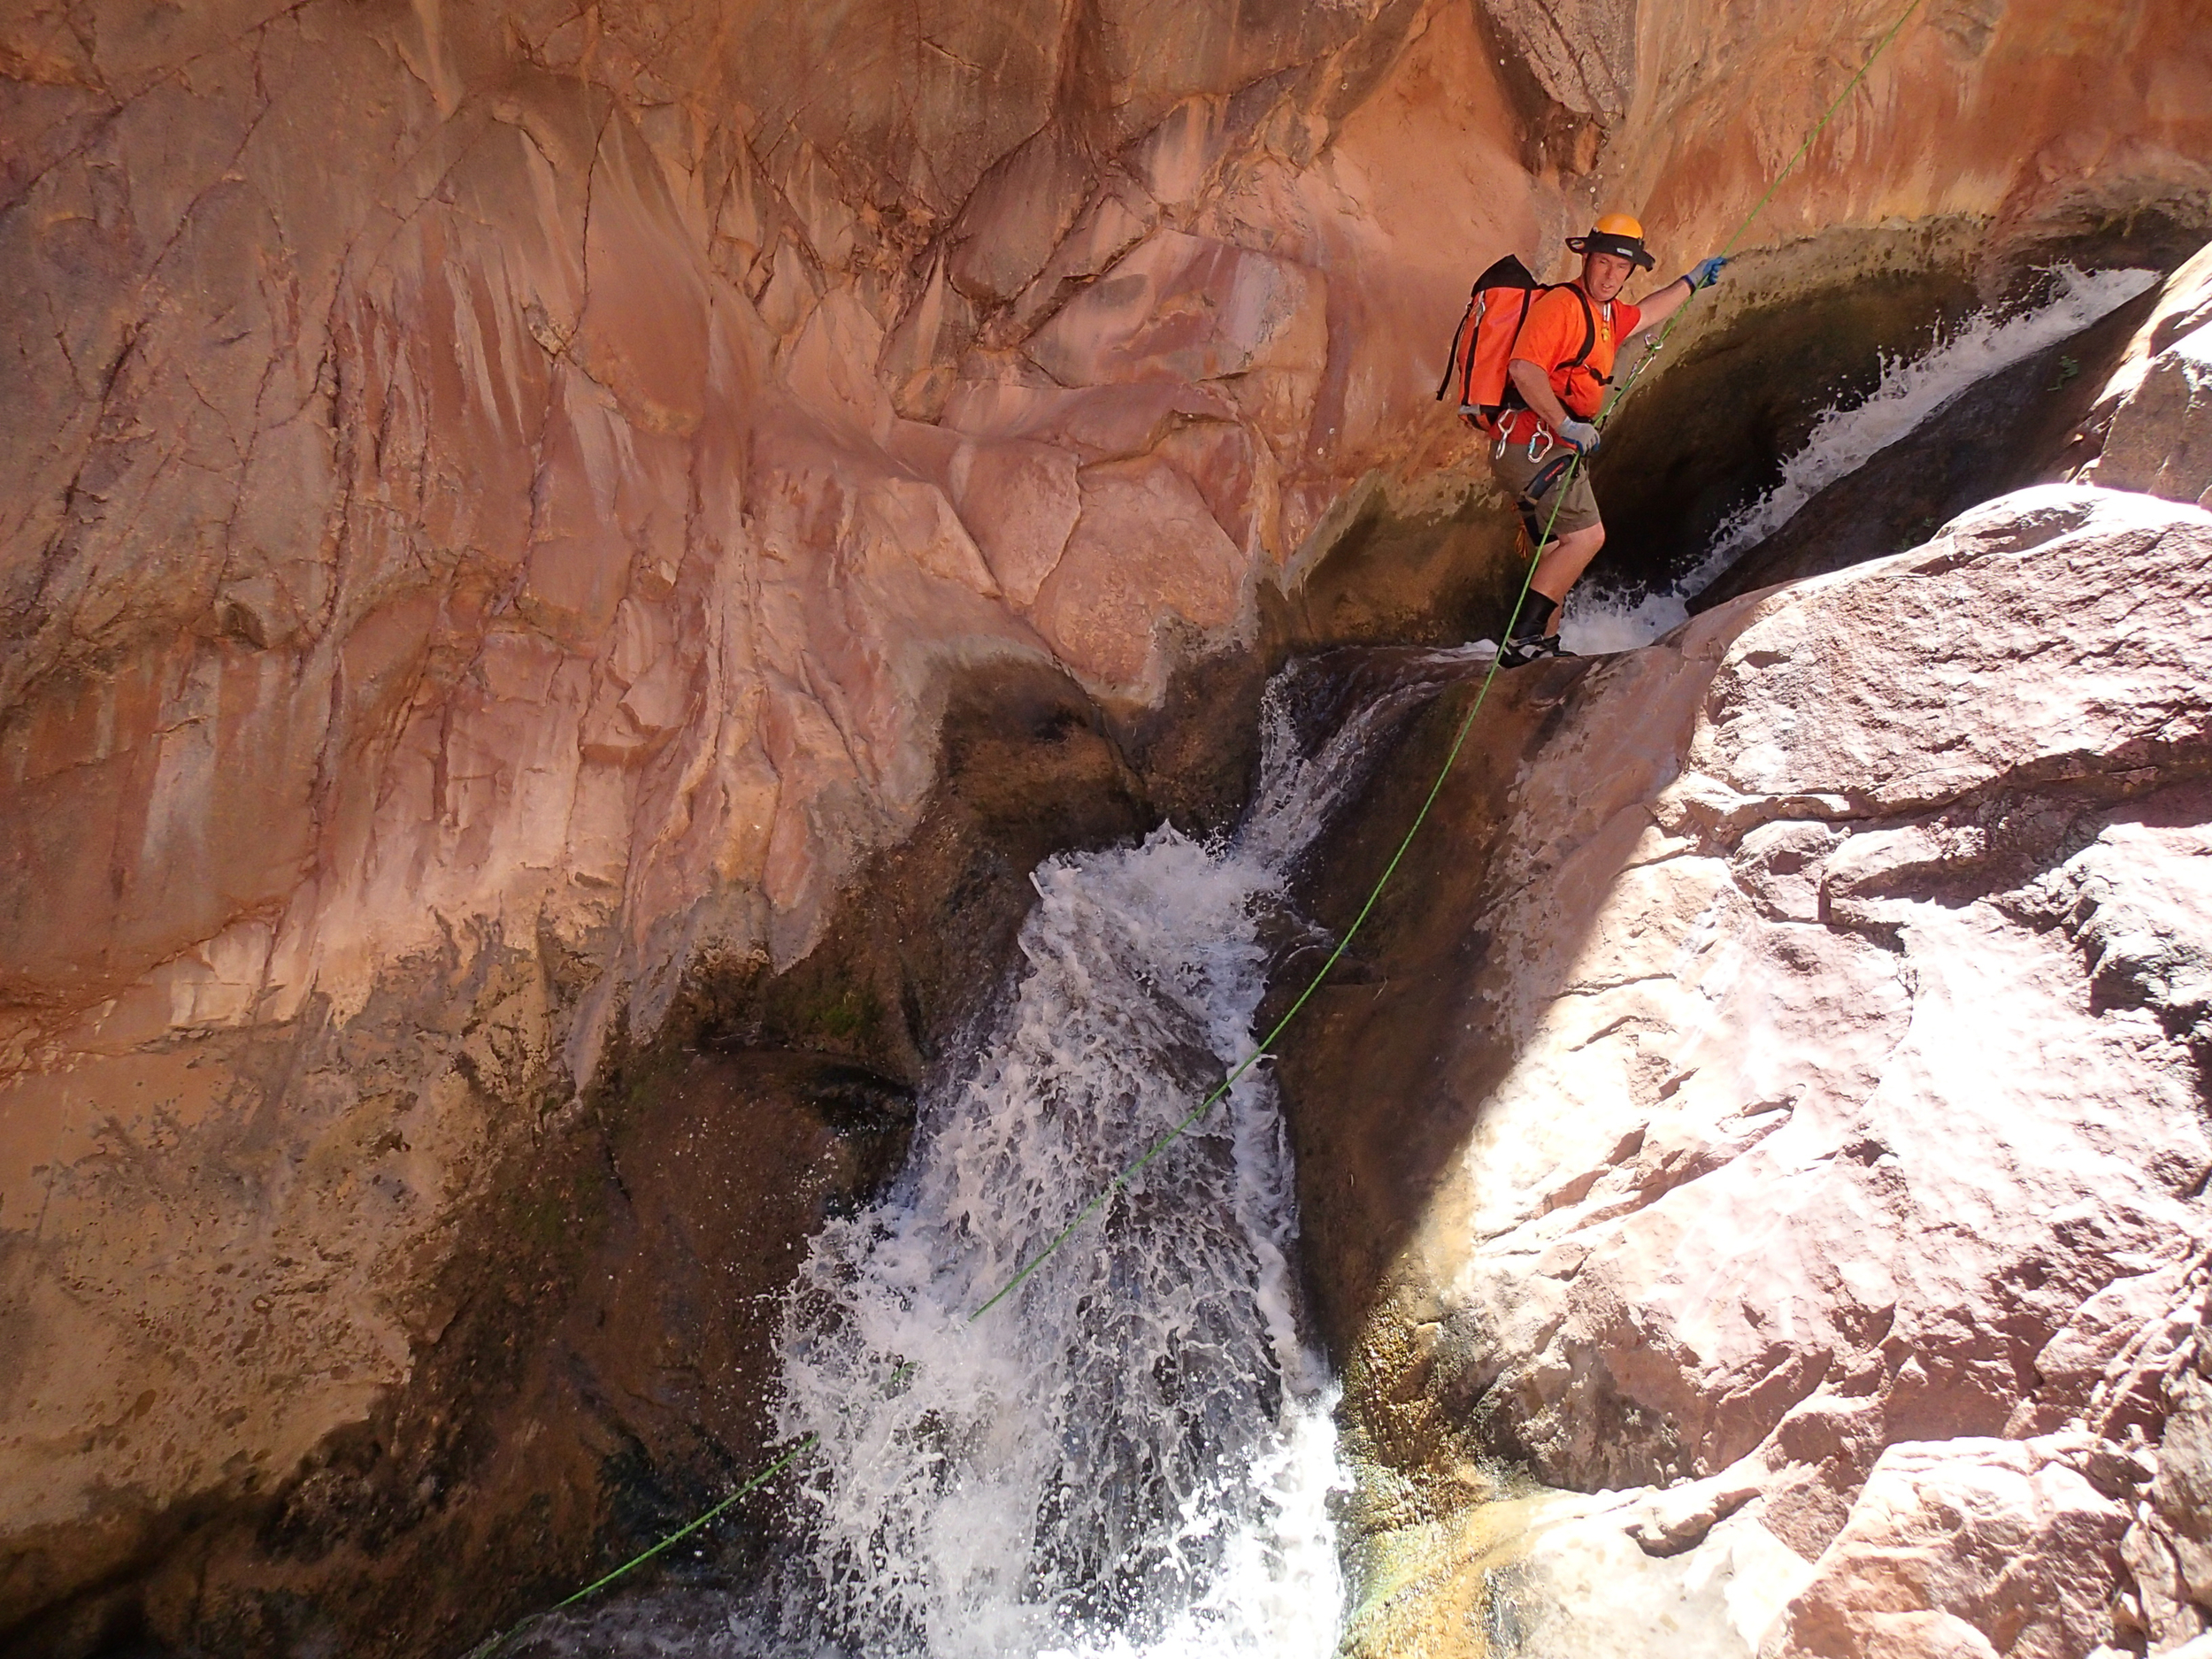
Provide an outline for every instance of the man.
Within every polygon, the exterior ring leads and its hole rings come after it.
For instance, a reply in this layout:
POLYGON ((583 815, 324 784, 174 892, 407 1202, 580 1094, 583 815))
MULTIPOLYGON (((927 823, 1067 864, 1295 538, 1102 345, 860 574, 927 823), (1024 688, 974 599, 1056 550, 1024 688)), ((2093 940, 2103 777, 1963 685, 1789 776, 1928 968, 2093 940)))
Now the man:
POLYGON ((1494 422, 1494 474, 1515 495, 1532 547, 1546 534, 1522 611, 1499 657, 1509 667, 1563 654, 1556 628, 1567 594, 1604 542, 1605 532, 1587 476, 1587 460, 1600 440, 1592 419, 1601 411, 1617 352, 1631 337, 1664 323, 1698 288, 1711 285, 1726 259, 1713 257, 1634 305, 1617 297, 1633 270, 1654 268, 1640 222, 1624 214, 1609 214, 1566 245, 1583 258, 1579 278, 1536 296, 1513 343, 1507 411, 1494 422))

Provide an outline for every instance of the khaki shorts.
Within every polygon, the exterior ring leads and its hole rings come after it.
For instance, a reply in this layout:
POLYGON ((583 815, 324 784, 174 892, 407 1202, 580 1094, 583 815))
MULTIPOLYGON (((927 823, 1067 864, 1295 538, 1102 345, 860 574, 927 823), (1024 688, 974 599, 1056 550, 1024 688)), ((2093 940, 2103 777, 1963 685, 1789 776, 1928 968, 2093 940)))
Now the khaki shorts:
POLYGON ((1538 473, 1571 451, 1556 443, 1537 461, 1530 461, 1527 442, 1509 443, 1502 454, 1494 450, 1491 460, 1494 476, 1515 497, 1532 546, 1539 541, 1548 521, 1553 540, 1598 526, 1601 518, 1586 465, 1575 466, 1562 499, 1561 480, 1567 476, 1568 468, 1555 466, 1541 495, 1532 497, 1525 492, 1538 473))

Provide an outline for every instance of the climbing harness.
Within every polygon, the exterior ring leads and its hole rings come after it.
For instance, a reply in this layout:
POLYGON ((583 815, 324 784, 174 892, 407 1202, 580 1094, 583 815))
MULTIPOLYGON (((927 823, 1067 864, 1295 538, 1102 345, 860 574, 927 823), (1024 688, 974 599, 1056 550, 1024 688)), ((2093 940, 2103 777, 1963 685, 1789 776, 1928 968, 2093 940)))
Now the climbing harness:
MULTIPOLYGON (((1370 918, 1428 817, 1453 771, 1496 678, 1501 659, 1494 656, 1455 733, 1440 770, 1407 829, 1352 920, 1322 964, 1257 1045, 1185 1116, 1105 1185, 1050 1240, 967 1317, 970 1325, 1014 1294, 1092 1217, 1175 1143, 1261 1061, 1317 993, 1370 918)), ((810 1433, 795 1442, 711 1509, 546 1610, 558 1612, 581 1602, 706 1526, 766 1483, 818 1443, 818 1436, 810 1433)), ((1730 257, 1788 176, 1924 1, 1912 0, 1801 142, 1723 249, 1722 257, 1730 257)), ((1675 312, 1594 420, 1601 428, 1658 352, 1682 312, 1675 312)), ((471 1649, 465 1659, 490 1659, 541 1615, 534 1613, 471 1649)), ((1536 565, 1530 558, 1504 632, 1508 640, 1528 597, 1536 565)), ((1540 550, 1566 498, 1563 487, 1536 545, 1540 550)), ((914 1363, 905 1362, 894 1371, 885 1387, 896 1387, 915 1371, 914 1363)), ((1571 449, 1562 476, 1570 484, 1583 455, 1571 449)), ((1471 302, 1470 317, 1480 308, 1471 302)))

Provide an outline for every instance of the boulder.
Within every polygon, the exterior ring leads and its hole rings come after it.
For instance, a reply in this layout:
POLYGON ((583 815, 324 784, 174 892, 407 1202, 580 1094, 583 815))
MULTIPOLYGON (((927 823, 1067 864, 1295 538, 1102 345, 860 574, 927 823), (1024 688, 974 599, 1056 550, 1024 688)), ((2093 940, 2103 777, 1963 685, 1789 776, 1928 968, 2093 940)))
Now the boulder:
MULTIPOLYGON (((1370 976, 1426 990, 1326 989, 1287 1066, 1309 1237, 1369 1457, 1425 1489, 1479 1494, 1452 1471, 1503 1457, 1555 1490, 1608 1494, 1632 1553, 1608 1541, 1629 1605, 1673 1582, 1729 1580, 1749 1527, 1811 1569, 1763 1624, 1678 1609, 1678 1630, 1566 1637, 1529 1652, 2078 1655, 2128 1633, 2108 1621, 2126 1595, 2159 1632, 2193 1635, 2201 1588, 2190 1360, 2212 1270, 2206 971, 2212 966, 2212 699, 2198 665, 2212 643, 2212 513, 2138 495, 2050 485, 1988 503, 1908 554, 1721 605, 1645 651, 1514 673, 1492 692, 1486 749, 1450 787, 1366 953, 1370 976)), ((1532 1521, 1523 1537, 1478 1504, 1459 1532, 1420 1552, 1437 1577, 1513 1571, 1500 1607, 1578 1606, 1591 1557, 1532 1521)), ((1355 832, 1329 877, 1324 918, 1355 902, 1371 856, 1355 832)), ((1459 709, 1442 709, 1397 769, 1425 787, 1459 709)))
POLYGON ((1846 1526, 1815 1564, 1811 1579, 1789 1603, 1767 1646, 1769 1652, 1842 1659, 1877 1655, 2020 1655, 2024 1659, 2073 1659, 2098 1646, 2111 1631, 2107 1612, 2130 1515, 2124 1494, 2101 1493, 2078 1466, 2094 1457, 2094 1441, 2062 1445, 1963 1438, 1932 1445, 1901 1442, 1884 1450, 1855 1501, 1846 1526))
POLYGON ((2085 472, 2094 482, 2112 488, 2141 489, 2168 498, 2212 504, 2212 322, 2208 322, 2161 351, 2150 363, 2140 384, 2125 396, 2113 415, 2101 455, 2085 472))
POLYGON ((2170 499, 2212 504, 2212 245, 2175 272, 2125 357, 2101 393, 2091 425, 2101 434, 2100 452, 2078 471, 2081 480, 2116 488, 2141 490, 2170 499))

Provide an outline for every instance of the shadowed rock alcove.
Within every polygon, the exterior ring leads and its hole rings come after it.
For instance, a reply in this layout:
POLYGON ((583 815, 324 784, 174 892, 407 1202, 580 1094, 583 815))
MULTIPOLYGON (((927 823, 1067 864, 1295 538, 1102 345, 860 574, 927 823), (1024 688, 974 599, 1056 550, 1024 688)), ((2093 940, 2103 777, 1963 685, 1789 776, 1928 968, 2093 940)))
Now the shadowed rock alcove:
MULTIPOLYGON (((2150 215, 2009 255, 2000 270, 1971 249, 1938 250, 1924 267, 1854 272, 1870 257, 1865 238, 1822 238, 1790 255, 1793 268, 1839 273, 1779 301, 1761 296, 1732 307, 1724 292, 1711 301, 1724 319, 1703 329, 1690 326, 1622 403, 1592 471, 1608 526, 1608 542, 1587 575, 1593 590, 1632 598, 1670 590, 1701 565, 1724 524, 1777 482, 1827 411, 1859 404, 1881 385, 1886 365, 1912 361, 1951 339, 1979 316, 2015 316, 2052 301, 2057 267, 2170 273, 2196 246, 2187 228, 2150 215)), ((2100 388, 2153 301, 2147 290, 2086 326, 1962 388, 1918 427, 1831 485, 1791 521, 1713 580, 1705 603, 1782 580, 1815 574, 1910 547, 1965 508, 2080 463, 2069 448, 2100 388)), ((1759 261, 1742 261, 1742 278, 1756 290, 1772 287, 1759 261)), ((1900 252, 1876 243, 1873 257, 1897 261, 1900 252)))

